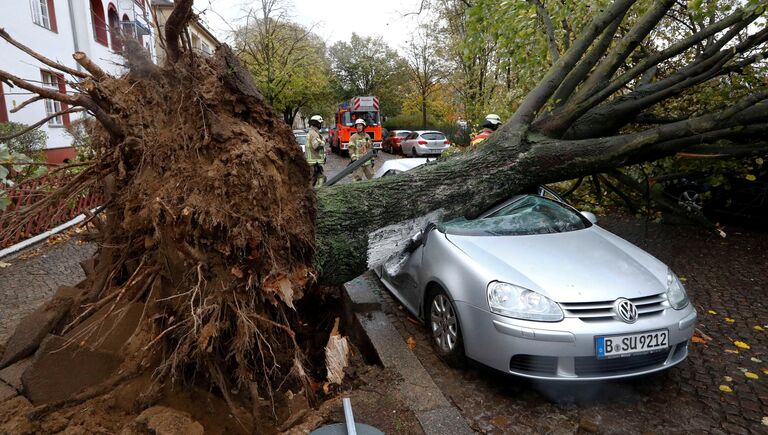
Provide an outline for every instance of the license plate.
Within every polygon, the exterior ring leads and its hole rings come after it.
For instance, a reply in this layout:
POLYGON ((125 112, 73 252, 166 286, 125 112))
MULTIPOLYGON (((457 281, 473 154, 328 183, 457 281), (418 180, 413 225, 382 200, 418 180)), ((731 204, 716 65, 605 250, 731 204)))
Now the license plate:
POLYGON ((596 337, 596 354, 598 358, 603 358, 618 357, 633 354, 650 352, 669 348, 669 343, 668 330, 660 330, 641 333, 601 337, 596 337))

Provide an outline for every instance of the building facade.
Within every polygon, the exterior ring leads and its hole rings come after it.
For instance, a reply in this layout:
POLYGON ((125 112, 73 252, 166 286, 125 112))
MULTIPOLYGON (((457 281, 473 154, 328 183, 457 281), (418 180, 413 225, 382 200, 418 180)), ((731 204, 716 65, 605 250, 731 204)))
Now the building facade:
MULTIPOLYGON (((196 20, 189 23, 187 30, 189 34, 190 42, 193 50, 199 54, 206 55, 211 55, 220 43, 214 35, 203 25, 196 20)), ((170 0, 152 0, 152 5, 153 13, 156 18, 156 25, 158 34, 163 35, 165 31, 165 24, 173 9, 174 3, 170 0)), ((162 64, 165 59, 165 52, 160 38, 155 40, 156 45, 155 50, 157 54, 157 60, 158 64, 162 64)))
MULTIPOLYGON (((81 69, 72 58, 73 52, 82 51, 95 63, 108 72, 118 75, 123 72, 122 39, 135 38, 156 59, 155 31, 152 27, 151 12, 149 0, 0 0, 0 28, 4 28, 12 37, 42 55, 75 69, 81 69)), ((65 92, 74 92, 67 82, 74 79, 46 67, 4 40, 0 40, 0 69, 33 83, 65 92)), ((35 102, 12 114, 13 109, 33 96, 30 92, 0 82, 0 123, 13 122, 31 125, 63 109, 60 103, 49 100, 35 102)), ((55 117, 42 127, 48 137, 46 152, 49 162, 58 163, 75 156, 75 150, 71 147, 72 140, 65 127, 83 114, 55 117)))

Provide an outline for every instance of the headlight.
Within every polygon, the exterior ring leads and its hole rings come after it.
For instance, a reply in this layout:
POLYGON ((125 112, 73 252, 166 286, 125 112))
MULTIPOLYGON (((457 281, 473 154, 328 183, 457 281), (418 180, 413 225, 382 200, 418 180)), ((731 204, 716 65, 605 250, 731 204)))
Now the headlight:
POLYGON ((488 285, 487 292, 489 305, 492 312, 503 316, 527 320, 554 322, 559 321, 563 319, 563 313, 558 304, 546 297, 538 293, 511 284, 500 282, 493 282, 488 285))
POLYGON ((686 307, 689 302, 685 288, 675 273, 668 269, 667 280, 667 297, 670 304, 675 310, 680 310, 686 307))

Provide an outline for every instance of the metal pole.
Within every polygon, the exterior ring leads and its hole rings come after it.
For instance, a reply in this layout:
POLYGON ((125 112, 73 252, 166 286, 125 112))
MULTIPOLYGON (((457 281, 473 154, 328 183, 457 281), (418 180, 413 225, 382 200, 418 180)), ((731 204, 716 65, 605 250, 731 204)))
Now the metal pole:
POLYGON ((347 435, 357 435, 356 430, 351 403, 351 400, 348 398, 343 398, 343 407, 345 419, 345 422, 347 430, 347 435))
POLYGON ((369 160, 375 156, 374 151, 369 151, 368 153, 362 156, 357 160, 349 165, 329 180, 324 183, 324 186, 332 186, 346 176, 350 174, 361 165, 369 160))

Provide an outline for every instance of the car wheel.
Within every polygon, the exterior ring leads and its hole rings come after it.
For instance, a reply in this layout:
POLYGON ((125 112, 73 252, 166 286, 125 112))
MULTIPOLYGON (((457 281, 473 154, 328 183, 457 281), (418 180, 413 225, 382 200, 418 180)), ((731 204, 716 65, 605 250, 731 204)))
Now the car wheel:
POLYGON ((418 157, 418 154, 416 150, 415 145, 411 150, 411 156, 414 157, 418 157))
POLYGON ((702 195, 697 187, 693 186, 687 186, 682 189, 678 195, 678 205, 684 209, 689 215, 698 215, 702 213, 703 205, 702 195))
POLYGON ((441 290, 435 290, 431 296, 428 307, 428 315, 427 324, 430 328, 433 337, 432 344, 438 354, 449 366, 456 367, 460 367, 464 365, 465 360, 463 340, 460 327, 458 315, 452 302, 445 292, 441 290))

